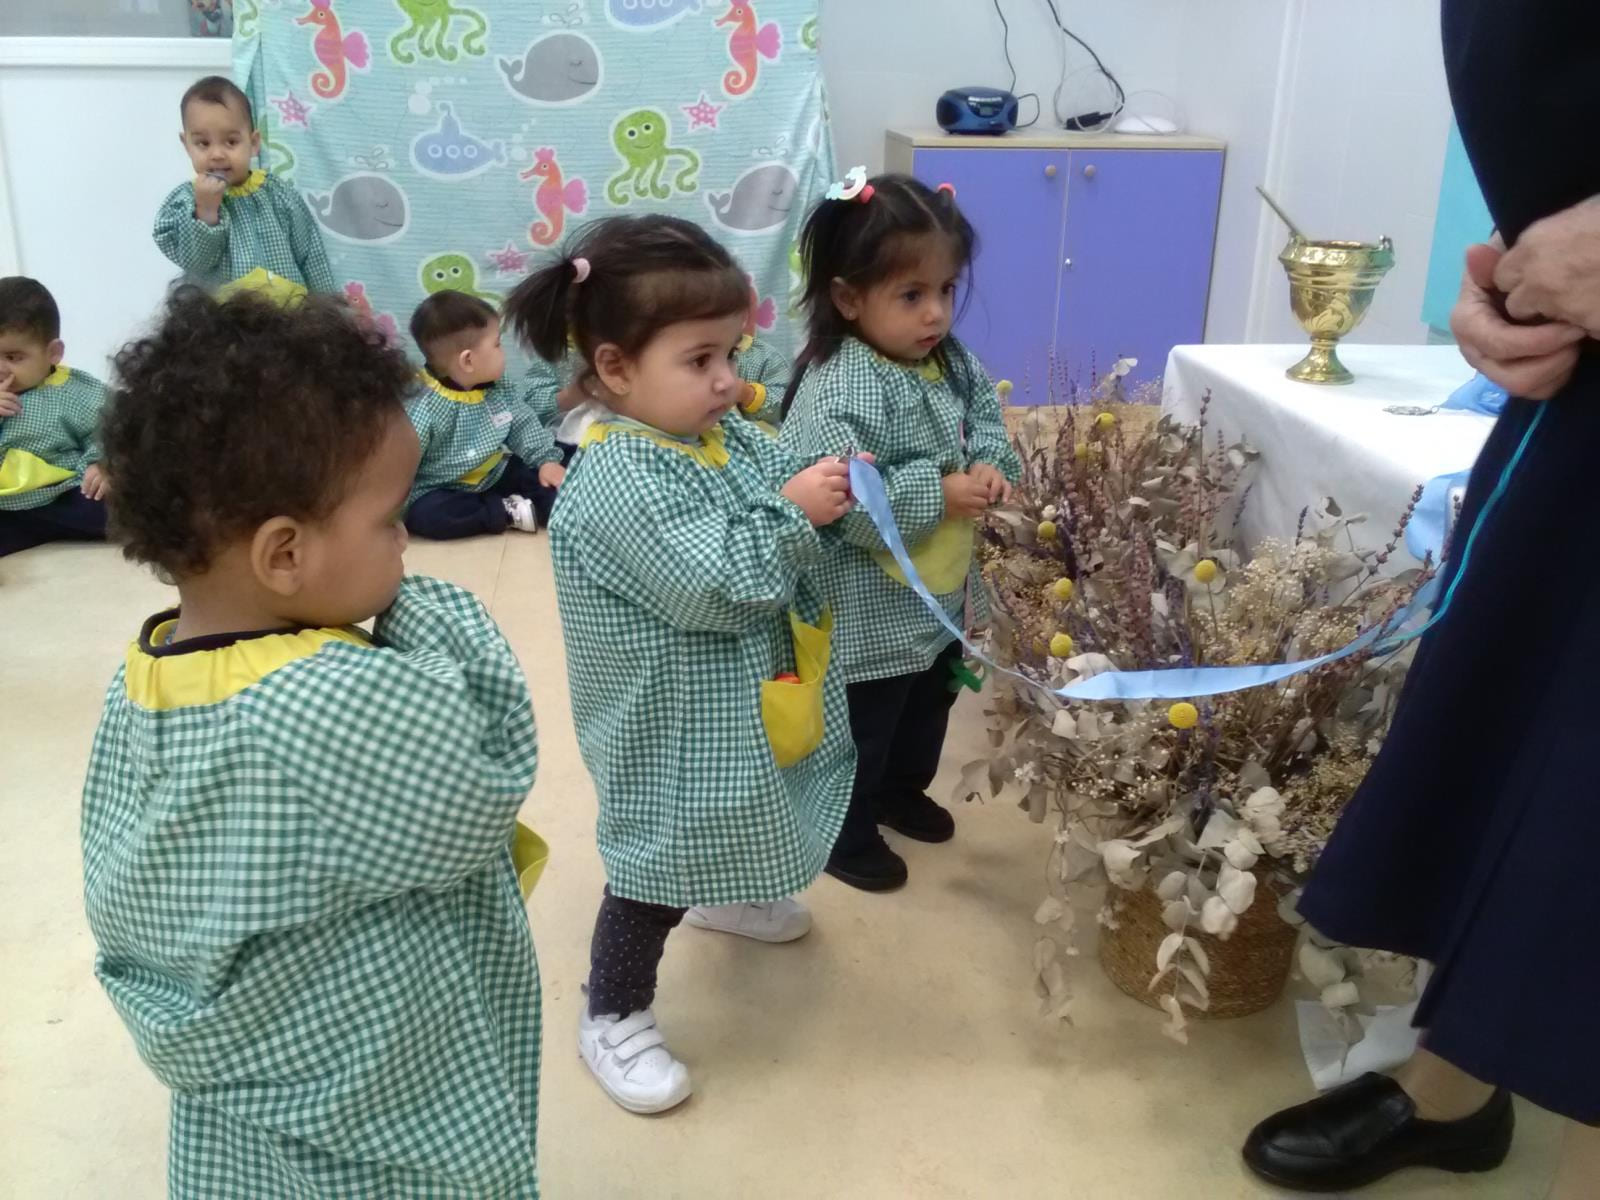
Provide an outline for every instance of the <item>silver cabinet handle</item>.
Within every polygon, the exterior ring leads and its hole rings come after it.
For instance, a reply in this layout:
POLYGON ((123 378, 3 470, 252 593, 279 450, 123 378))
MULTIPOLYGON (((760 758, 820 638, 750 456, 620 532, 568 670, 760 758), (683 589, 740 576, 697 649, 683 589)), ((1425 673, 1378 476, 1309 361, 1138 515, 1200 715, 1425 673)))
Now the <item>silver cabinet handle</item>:
POLYGON ((1046 165, 1044 173, 1046 177, 1052 179, 1057 176, 1058 170, 1054 164, 1046 165))
POLYGON ((1070 257, 1064 260, 1064 267, 1070 269, 1073 265, 1073 261, 1070 257))
POLYGON ((1088 179, 1093 179, 1097 174, 1097 166, 1090 164, 1084 167, 1083 172, 1083 176, 1088 179))

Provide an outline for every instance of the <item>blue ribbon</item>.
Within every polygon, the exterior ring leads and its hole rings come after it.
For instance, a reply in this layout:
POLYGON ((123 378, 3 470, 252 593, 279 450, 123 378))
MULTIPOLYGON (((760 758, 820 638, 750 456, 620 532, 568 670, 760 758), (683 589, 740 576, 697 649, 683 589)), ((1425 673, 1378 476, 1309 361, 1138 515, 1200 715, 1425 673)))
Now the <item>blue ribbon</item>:
POLYGON ((1472 551, 1487 518, 1501 500, 1548 405, 1541 406, 1479 513, 1463 548, 1460 565, 1436 610, 1428 615, 1440 593, 1443 575, 1435 575, 1405 608, 1381 624, 1370 628, 1342 648, 1318 657, 1280 664, 1106 672, 1053 689, 1022 673, 997 664, 969 641, 919 576, 898 530, 879 471, 870 463, 856 456, 849 461, 851 487, 857 503, 866 513, 915 592, 941 625, 964 646, 968 653, 991 668, 1065 700, 1112 701, 1195 698, 1229 693, 1269 685, 1364 651, 1379 655, 1391 653, 1424 633, 1446 615, 1469 564, 1472 551), (1416 621, 1423 622, 1415 629, 1404 629, 1416 621))

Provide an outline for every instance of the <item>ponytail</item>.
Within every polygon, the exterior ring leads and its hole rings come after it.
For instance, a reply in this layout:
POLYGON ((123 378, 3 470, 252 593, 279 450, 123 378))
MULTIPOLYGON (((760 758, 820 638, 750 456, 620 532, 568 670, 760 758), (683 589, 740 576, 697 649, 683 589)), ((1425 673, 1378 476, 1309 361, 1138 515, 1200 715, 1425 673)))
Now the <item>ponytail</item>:
POLYGON ((563 257, 525 277, 512 291, 503 306, 504 315, 518 338, 546 361, 556 362, 566 354, 573 293, 578 273, 572 259, 563 257))

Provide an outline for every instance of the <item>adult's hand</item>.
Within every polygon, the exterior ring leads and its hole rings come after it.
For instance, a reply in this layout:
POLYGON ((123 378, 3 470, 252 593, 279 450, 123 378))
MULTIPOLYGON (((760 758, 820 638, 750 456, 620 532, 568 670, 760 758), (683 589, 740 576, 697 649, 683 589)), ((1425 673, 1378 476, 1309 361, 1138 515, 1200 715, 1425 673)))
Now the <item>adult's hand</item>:
POLYGON ((1534 223, 1498 262, 1493 283, 1506 297, 1506 310, 1517 320, 1543 318, 1579 327, 1590 336, 1600 336, 1600 202, 1593 200, 1574 206, 1534 223))
POLYGON ((1575 370, 1585 329, 1559 320, 1537 325, 1518 325, 1507 319, 1495 301, 1497 270, 1506 256, 1502 245, 1481 244, 1469 247, 1460 295, 1451 317, 1451 327, 1465 360, 1485 376, 1518 398, 1545 400, 1559 392, 1575 370))

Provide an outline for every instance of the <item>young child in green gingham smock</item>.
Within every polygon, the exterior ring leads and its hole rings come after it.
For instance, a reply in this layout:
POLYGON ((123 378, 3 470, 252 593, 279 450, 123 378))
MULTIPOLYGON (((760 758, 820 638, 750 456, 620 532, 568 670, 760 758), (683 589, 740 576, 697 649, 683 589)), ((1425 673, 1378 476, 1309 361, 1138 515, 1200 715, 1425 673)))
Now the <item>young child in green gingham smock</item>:
POLYGON ((194 180, 176 187, 163 202, 155 219, 154 236, 158 248, 195 283, 212 289, 244 287, 261 290, 281 300, 309 292, 332 293, 337 289, 321 234, 303 198, 289 185, 263 169, 250 167, 260 145, 249 100, 234 84, 220 77, 207 77, 191 87, 181 100, 182 139, 196 173, 194 180))
MULTIPOLYGON (((552 363, 536 355, 523 383, 523 399, 553 433, 567 460, 590 422, 605 415, 604 405, 588 394, 578 382, 585 369, 581 356, 568 347, 563 356, 552 363)), ((730 357, 735 374, 744 383, 736 403, 737 410, 774 435, 781 423, 782 401, 792 368, 790 358, 756 334, 756 303, 753 295, 745 328, 730 357)))
POLYGON ((830 617, 808 573, 821 559, 817 527, 837 519, 849 506, 846 464, 794 457, 734 409, 741 384, 728 359, 743 325, 745 279, 730 257, 696 225, 672 217, 610 218, 586 229, 572 254, 523 281, 506 304, 509 317, 547 359, 559 354, 570 322, 594 392, 605 394, 608 415, 590 425, 552 515, 551 546, 578 740, 599 797, 597 841, 608 881, 596 922, 578 1046, 598 1082, 623 1108, 640 1113, 669 1109, 691 1094, 688 1071, 668 1050, 652 1010, 659 959, 678 922, 771 942, 791 941, 809 930, 810 915, 792 896, 818 877, 841 822, 855 767, 842 684, 828 665, 830 617))
POLYGON ((58 306, 48 290, 35 279, 18 276, 0 278, 0 557, 57 540, 103 540, 106 518, 103 498, 109 487, 100 463, 97 428, 105 396, 104 386, 91 374, 64 366, 58 306))
POLYGON ((535 775, 537 746, 527 687, 512 651, 480 603, 453 584, 403 575, 401 509, 418 456, 402 407, 410 366, 336 305, 314 300, 286 309, 246 295, 221 305, 191 287, 173 298, 161 330, 123 351, 105 432, 108 463, 118 481, 112 519, 129 553, 176 579, 181 606, 145 621, 107 695, 85 782, 82 825, 86 906, 97 948, 96 973, 147 1064, 172 1091, 168 1181, 172 1197, 535 1198, 541 999, 518 873, 538 867, 537 839, 514 822, 535 775), (216 348, 214 360, 191 355, 197 337, 216 348), (305 457, 307 444, 341 447, 341 453, 305 457), (371 636, 352 624, 377 613, 371 636))
POLYGON ((421 459, 408 502, 406 524, 411 533, 446 540, 513 529, 534 534, 547 519, 565 469, 551 433, 528 404, 502 381, 505 364, 498 311, 480 298, 449 290, 428 296, 412 315, 411 332, 428 364, 407 407, 421 445, 421 459))
MULTIPOLYGON (((812 211, 802 235, 810 339, 801 356, 797 387, 780 436, 785 448, 808 454, 870 451, 875 456, 893 516, 919 574, 958 628, 986 621, 985 593, 975 562, 975 520, 989 505, 1006 501, 1021 468, 1004 427, 996 389, 976 359, 950 333, 956 287, 970 260, 974 236, 947 187, 935 191, 904 175, 867 180, 859 168, 812 211)), ((836 656, 846 679, 859 763, 850 811, 827 869, 836 877, 863 890, 885 891, 906 882, 906 864, 881 837, 879 823, 923 842, 944 842, 955 833, 952 815, 926 794, 939 765, 962 647, 913 591, 866 514, 857 509, 830 531, 823 575, 837 619, 836 656)))

